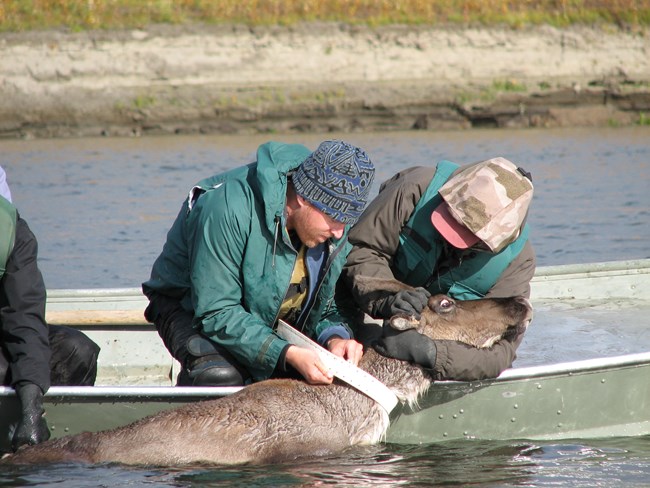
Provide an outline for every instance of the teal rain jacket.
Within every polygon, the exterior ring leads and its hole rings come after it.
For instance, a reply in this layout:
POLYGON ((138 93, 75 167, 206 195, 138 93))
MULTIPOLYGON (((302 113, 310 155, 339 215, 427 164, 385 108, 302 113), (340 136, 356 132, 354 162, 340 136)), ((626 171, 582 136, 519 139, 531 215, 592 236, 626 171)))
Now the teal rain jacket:
MULTIPOLYGON (((304 146, 270 142, 258 147, 257 162, 203 180, 194 187, 169 232, 162 252, 154 264, 150 280, 142 284, 145 294, 150 290, 179 299, 187 311, 194 311, 195 327, 226 348, 247 368, 257 381, 270 377, 287 342, 275 334, 272 328, 277 320, 280 307, 288 289, 297 253, 292 246, 286 228, 285 208, 288 176, 311 152, 304 146)), ((344 322, 334 303, 334 288, 351 246, 347 241, 348 226, 341 239, 328 241, 308 251, 307 260, 310 271, 308 299, 295 327, 322 344, 334 334, 347 339, 352 337, 352 331, 344 322)))

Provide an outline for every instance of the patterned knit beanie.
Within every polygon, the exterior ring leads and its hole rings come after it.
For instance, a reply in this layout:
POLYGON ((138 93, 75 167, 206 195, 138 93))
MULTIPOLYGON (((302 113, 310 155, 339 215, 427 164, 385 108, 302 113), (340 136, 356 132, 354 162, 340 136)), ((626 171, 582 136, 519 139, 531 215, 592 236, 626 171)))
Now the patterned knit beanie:
POLYGON ((292 175, 292 179, 297 193, 319 210, 335 220, 343 223, 352 225, 356 222, 363 211, 368 199, 374 176, 375 169, 367 154, 362 149, 339 140, 329 140, 321 143, 317 149, 305 159, 292 175))

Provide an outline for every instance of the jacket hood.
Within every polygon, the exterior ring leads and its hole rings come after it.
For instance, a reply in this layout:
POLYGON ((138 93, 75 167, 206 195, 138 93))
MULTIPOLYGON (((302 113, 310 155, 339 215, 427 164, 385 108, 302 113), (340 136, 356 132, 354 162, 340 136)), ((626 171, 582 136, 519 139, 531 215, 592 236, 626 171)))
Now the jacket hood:
POLYGON ((271 141, 259 146, 257 153, 257 177, 261 201, 264 202, 264 210, 265 220, 268 228, 272 228, 276 217, 282 218, 286 199, 287 183, 288 174, 297 168, 312 152, 306 147, 299 144, 289 144, 271 141))

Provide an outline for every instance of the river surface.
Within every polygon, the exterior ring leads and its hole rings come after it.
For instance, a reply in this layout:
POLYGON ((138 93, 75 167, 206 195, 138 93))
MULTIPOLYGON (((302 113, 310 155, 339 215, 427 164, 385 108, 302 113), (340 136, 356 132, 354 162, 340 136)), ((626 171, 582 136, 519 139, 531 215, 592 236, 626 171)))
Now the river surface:
MULTIPOLYGON (((313 149, 324 139, 343 138, 366 149, 377 167, 375 194, 380 182, 411 165, 432 165, 444 158, 463 164, 495 156, 507 157, 532 173, 536 191, 530 214, 531 236, 541 266, 550 265, 650 258, 650 127, 613 129, 507 130, 270 136, 180 136, 155 138, 0 141, 0 163, 7 172, 15 203, 39 240, 40 264, 48 288, 136 287, 145 280, 189 188, 201 178, 254 160, 256 146, 270 139, 300 142, 313 149)), ((322 486, 543 486, 602 487, 650 485, 650 438, 644 437, 546 442, 499 442, 469 441, 413 446, 387 444, 353 449, 341 455, 308 461, 262 467, 157 469, 104 466, 4 467, 0 474, 0 486, 322 486)), ((629 352, 635 337, 644 336, 650 344, 648 328, 636 322, 634 337, 619 341, 614 330, 593 337, 593 342, 612 355, 629 352)), ((527 349, 527 340, 519 351, 533 365, 547 352, 527 349)), ((571 323, 565 334, 581 333, 588 337, 589 329, 571 323)), ((529 334, 544 334, 533 327, 529 334)))
MULTIPOLYGON (((0 164, 6 169, 15 204, 39 240, 40 264, 48 288, 134 287, 147 279, 152 264, 162 248, 166 234, 191 186, 201 178, 254 160, 256 148, 272 136, 180 136, 124 139, 112 138, 57 140, 0 141, 0 164)), ((501 155, 531 171, 536 191, 530 212, 531 236, 541 266, 650 257, 650 127, 618 129, 432 132, 411 132, 372 134, 333 134, 285 137, 275 136, 277 140, 303 143, 313 149, 325 138, 344 138, 366 149, 378 169, 373 191, 377 193, 380 183, 402 169, 414 165, 435 165, 441 158, 464 164, 501 155)))

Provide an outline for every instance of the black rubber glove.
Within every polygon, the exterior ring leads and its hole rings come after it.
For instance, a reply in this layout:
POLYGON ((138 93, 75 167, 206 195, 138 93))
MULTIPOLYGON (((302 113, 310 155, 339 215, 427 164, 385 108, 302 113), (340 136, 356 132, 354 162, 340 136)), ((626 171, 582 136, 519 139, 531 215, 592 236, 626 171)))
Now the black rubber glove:
POLYGON ((384 356, 406 361, 414 362, 426 369, 434 370, 437 356, 437 350, 435 341, 419 333, 413 329, 402 331, 395 330, 386 323, 383 335, 374 345, 375 350, 384 356))
POLYGON ((422 311, 427 304, 428 300, 431 295, 426 289, 419 287, 412 290, 403 290, 398 292, 394 295, 385 298, 377 305, 377 315, 382 318, 389 318, 395 315, 402 314, 415 316, 418 320, 422 311))
POLYGON ((12 447, 15 451, 21 446, 27 444, 34 445, 47 440, 50 438, 50 432, 43 417, 44 411, 42 404, 43 398, 43 393, 38 385, 31 383, 23 383, 16 386, 16 391, 21 403, 22 415, 12 439, 12 447))

